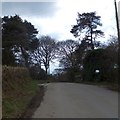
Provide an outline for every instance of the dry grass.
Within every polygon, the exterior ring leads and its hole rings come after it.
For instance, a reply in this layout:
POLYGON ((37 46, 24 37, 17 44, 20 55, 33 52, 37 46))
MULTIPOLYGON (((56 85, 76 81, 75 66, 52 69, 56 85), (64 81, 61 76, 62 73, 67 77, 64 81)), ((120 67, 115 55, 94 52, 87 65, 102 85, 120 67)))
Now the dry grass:
POLYGON ((22 67, 13 67, 3 66, 2 69, 2 100, 3 98, 2 106, 2 110, 3 118, 15 118, 20 116, 20 115, 25 109, 32 98, 35 94, 37 89, 37 84, 40 82, 34 80, 34 81, 29 77, 29 73, 27 69, 22 67))

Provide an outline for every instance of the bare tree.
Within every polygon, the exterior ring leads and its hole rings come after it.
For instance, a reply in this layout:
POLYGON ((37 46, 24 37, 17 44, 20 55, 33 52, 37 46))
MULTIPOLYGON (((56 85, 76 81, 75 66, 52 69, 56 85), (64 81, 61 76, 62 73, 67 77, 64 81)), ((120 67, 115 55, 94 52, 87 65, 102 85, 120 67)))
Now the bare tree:
POLYGON ((65 65, 63 66, 66 67, 64 66, 69 67, 67 66, 71 67, 74 66, 75 62, 76 58, 75 60, 75 56, 74 52, 78 46, 78 42, 77 42, 73 40, 68 40, 64 41, 61 41, 57 43, 58 48, 57 46, 58 53, 57 51, 58 58, 60 58, 60 62, 65 65))
POLYGON ((36 62, 39 63, 40 67, 42 64, 45 68, 46 73, 48 73, 48 70, 50 66, 50 61, 51 63, 54 58, 55 58, 56 44, 54 39, 53 39, 49 36, 43 36, 39 38, 39 45, 36 51, 34 51, 34 53, 33 57, 36 62))

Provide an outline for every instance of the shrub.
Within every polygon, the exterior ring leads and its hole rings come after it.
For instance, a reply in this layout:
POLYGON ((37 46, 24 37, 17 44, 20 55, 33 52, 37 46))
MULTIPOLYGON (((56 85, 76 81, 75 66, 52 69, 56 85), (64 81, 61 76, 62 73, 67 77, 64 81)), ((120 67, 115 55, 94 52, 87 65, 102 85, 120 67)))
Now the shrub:
POLYGON ((16 92, 17 89, 17 91, 21 88, 22 90, 22 88, 25 84, 26 83, 31 79, 29 75, 29 70, 28 72, 27 68, 21 67, 13 67, 3 66, 2 69, 2 86, 3 96, 5 95, 14 92, 12 93, 16 92))
POLYGON ((44 70, 38 66, 32 66, 31 68, 30 66, 30 70, 29 68, 31 78, 37 80, 43 80, 47 79, 47 75, 45 71, 46 70, 44 70))

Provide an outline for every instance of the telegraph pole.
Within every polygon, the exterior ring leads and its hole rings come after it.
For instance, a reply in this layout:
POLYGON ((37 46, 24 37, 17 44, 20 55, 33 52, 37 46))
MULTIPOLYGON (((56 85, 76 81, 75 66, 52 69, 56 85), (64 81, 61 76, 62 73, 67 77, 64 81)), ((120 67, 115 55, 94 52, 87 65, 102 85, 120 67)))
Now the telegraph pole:
MULTIPOLYGON (((115 4, 115 17, 116 17, 117 33, 118 34, 118 42, 120 43, 120 29, 119 29, 119 19, 118 18, 117 4, 116 4, 116 0, 114 0, 114 4, 115 4)), ((120 44, 119 45, 120 45, 120 44)))
MULTIPOLYGON (((120 31, 119 20, 120 18, 118 18, 118 14, 117 7, 116 0, 114 0, 115 7, 115 11, 116 21, 117 28, 118 42, 118 83, 120 86, 119 82, 120 84, 120 31)), ((118 90, 120 90, 119 87, 118 90)))

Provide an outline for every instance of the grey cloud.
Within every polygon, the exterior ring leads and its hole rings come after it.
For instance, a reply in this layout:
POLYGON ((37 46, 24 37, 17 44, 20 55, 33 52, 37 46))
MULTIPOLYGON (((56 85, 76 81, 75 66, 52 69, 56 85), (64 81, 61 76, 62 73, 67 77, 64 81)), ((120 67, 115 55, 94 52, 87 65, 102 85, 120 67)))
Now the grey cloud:
POLYGON ((2 5, 2 13, 3 17, 5 15, 14 15, 16 14, 24 16, 30 16, 49 17, 54 16, 54 15, 58 9, 55 2, 3 2, 2 5))

